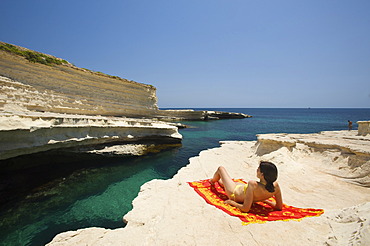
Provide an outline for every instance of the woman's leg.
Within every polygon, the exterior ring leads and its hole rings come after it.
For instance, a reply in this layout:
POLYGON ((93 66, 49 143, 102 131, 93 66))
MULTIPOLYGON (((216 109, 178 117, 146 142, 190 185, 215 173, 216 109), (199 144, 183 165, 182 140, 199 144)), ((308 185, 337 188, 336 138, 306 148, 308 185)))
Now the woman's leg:
POLYGON ((229 175, 226 170, 223 166, 220 166, 215 173, 213 177, 210 181, 212 183, 216 182, 220 180, 222 182, 227 195, 230 199, 231 193, 232 195, 236 186, 235 182, 232 179, 229 175))

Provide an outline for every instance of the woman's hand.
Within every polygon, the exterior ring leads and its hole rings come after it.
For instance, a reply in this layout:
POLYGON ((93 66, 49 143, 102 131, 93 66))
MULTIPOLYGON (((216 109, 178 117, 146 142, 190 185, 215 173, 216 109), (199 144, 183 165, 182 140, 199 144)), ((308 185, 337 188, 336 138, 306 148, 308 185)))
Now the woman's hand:
POLYGON ((225 201, 224 200, 224 204, 226 204, 233 205, 234 201, 229 199, 225 201))
POLYGON ((244 204, 240 204, 234 201, 229 199, 229 200, 224 201, 224 204, 228 204, 237 208, 243 212, 247 212, 249 211, 249 207, 247 210, 244 206, 244 204))
POLYGON ((267 204, 273 208, 275 208, 276 204, 276 202, 269 201, 268 199, 261 201, 267 204))

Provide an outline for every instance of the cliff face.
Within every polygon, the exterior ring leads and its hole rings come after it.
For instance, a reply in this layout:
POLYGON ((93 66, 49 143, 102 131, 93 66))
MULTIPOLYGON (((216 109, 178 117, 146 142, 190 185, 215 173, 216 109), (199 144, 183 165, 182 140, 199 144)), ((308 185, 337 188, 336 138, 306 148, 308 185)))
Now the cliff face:
POLYGON ((2 88, 0 102, 0 106, 6 107, 6 104, 19 106, 27 110, 33 110, 58 113, 93 115, 121 116, 132 117, 146 117, 151 115, 158 110, 157 106, 156 89, 155 87, 105 75, 101 75, 69 65, 46 66, 42 64, 29 62, 23 57, 14 55, 0 49, 0 75, 3 76, 0 82, 2 88))

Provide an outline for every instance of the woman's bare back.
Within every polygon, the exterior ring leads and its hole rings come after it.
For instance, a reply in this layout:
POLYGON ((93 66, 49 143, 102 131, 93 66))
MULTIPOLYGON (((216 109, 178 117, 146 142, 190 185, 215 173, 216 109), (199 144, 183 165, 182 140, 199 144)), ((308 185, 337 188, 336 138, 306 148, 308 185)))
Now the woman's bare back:
POLYGON ((257 176, 262 181, 258 182, 253 180, 249 181, 247 185, 243 183, 235 182, 231 178, 224 167, 220 166, 215 173, 213 177, 210 181, 212 184, 217 181, 221 183, 224 187, 226 193, 229 199, 225 203, 229 204, 238 208, 244 212, 248 212, 254 202, 263 201, 267 203, 276 209, 280 210, 282 207, 282 200, 281 191, 279 186, 277 182, 273 182, 267 183, 259 168, 257 170, 257 176), (265 200, 275 195, 276 203, 267 202, 265 200))
MULTIPOLYGON (((275 191, 271 193, 265 189, 265 185, 259 182, 255 181, 249 181, 247 186, 253 189, 253 202, 263 201, 275 195, 280 190, 279 186, 277 182, 274 183, 275 191)), ((244 183, 236 182, 236 185, 234 193, 235 195, 235 201, 241 203, 243 203, 246 197, 246 191, 244 187, 245 185, 244 183)))

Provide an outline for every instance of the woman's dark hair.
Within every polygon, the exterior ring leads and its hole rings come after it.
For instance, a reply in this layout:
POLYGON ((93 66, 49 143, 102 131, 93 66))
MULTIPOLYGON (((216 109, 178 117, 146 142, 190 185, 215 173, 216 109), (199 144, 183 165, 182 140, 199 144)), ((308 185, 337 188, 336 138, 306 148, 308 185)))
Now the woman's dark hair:
POLYGON ((266 190, 270 192, 274 192, 275 190, 273 183, 276 181, 278 175, 278 171, 276 165, 270 162, 265 162, 261 161, 259 166, 260 170, 260 171, 264 176, 264 178, 266 181, 267 182, 265 186, 266 190))

